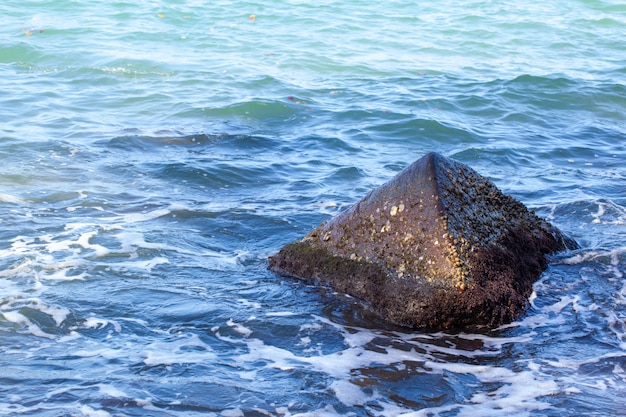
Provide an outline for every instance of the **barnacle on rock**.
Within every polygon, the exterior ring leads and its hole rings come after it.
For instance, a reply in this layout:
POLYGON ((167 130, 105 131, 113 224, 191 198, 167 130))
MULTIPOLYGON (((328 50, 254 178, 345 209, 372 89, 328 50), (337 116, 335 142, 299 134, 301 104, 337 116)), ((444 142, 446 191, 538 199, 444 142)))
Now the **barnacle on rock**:
POLYGON ((575 243, 512 197, 504 194, 492 183, 467 166, 432 152, 406 168, 394 178, 371 192, 361 201, 308 234, 302 241, 286 246, 269 259, 269 268, 280 274, 319 281, 367 302, 377 313, 395 323, 420 328, 442 328, 478 325, 496 326, 515 319, 524 311, 532 285, 546 265, 545 254, 575 247, 575 243))

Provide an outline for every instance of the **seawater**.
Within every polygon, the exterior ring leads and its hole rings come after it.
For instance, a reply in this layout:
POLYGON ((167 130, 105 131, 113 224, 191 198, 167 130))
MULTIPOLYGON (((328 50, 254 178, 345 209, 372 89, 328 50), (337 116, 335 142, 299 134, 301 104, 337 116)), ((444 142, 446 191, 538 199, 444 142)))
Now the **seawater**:
POLYGON ((626 4, 613 0, 499 1, 219 1, 28 1, 4 0, 0 6, 0 412, 7 416, 577 416, 626 416, 626 42, 626 4), (389 326, 355 300, 268 273, 265 258, 351 205, 413 161, 433 150, 468 164, 577 240, 583 249, 555 256, 534 289, 527 314, 510 325, 474 333, 427 333, 389 326))

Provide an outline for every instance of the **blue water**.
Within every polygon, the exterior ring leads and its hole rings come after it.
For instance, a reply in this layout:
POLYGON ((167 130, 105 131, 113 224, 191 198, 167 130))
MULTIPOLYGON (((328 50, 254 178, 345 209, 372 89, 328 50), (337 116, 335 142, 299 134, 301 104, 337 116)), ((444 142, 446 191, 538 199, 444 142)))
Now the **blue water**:
POLYGON ((626 42, 626 4, 610 0, 500 1, 311 2, 290 0, 260 2, 5 0, 0 6, 0 412, 1 416, 506 416, 626 416, 626 42), (477 333, 425 333, 389 326, 351 299, 276 276, 266 270, 266 257, 351 205, 413 161, 433 150, 469 165, 577 240, 583 249, 555 256, 535 287, 527 314, 510 325, 477 333))

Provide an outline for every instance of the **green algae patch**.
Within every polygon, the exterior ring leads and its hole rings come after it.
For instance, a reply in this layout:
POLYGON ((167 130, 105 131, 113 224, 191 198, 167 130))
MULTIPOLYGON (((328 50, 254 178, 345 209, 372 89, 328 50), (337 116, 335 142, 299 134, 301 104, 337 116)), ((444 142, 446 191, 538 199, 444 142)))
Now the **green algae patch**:
POLYGON ((377 292, 384 284, 389 273, 381 266, 372 262, 353 260, 333 255, 323 248, 313 246, 306 242, 298 241, 286 245, 277 256, 270 257, 269 268, 281 275, 294 277, 304 280, 308 280, 330 286, 337 291, 361 298, 367 294, 371 294, 375 298, 377 292))

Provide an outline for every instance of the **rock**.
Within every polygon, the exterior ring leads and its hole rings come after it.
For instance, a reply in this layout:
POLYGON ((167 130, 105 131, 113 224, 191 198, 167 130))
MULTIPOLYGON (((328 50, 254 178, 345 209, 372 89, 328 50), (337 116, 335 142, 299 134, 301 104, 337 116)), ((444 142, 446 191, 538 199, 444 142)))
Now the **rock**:
POLYGON ((513 197, 503 194, 494 184, 465 165, 431 152, 403 170, 393 179, 371 192, 357 204, 312 231, 301 240, 287 245, 269 259, 269 269, 280 275, 315 281, 366 302, 377 314, 396 324, 430 330, 481 326, 493 327, 516 320, 525 310, 533 284, 547 265, 546 255, 576 247, 576 243, 547 222, 537 216, 513 197))

